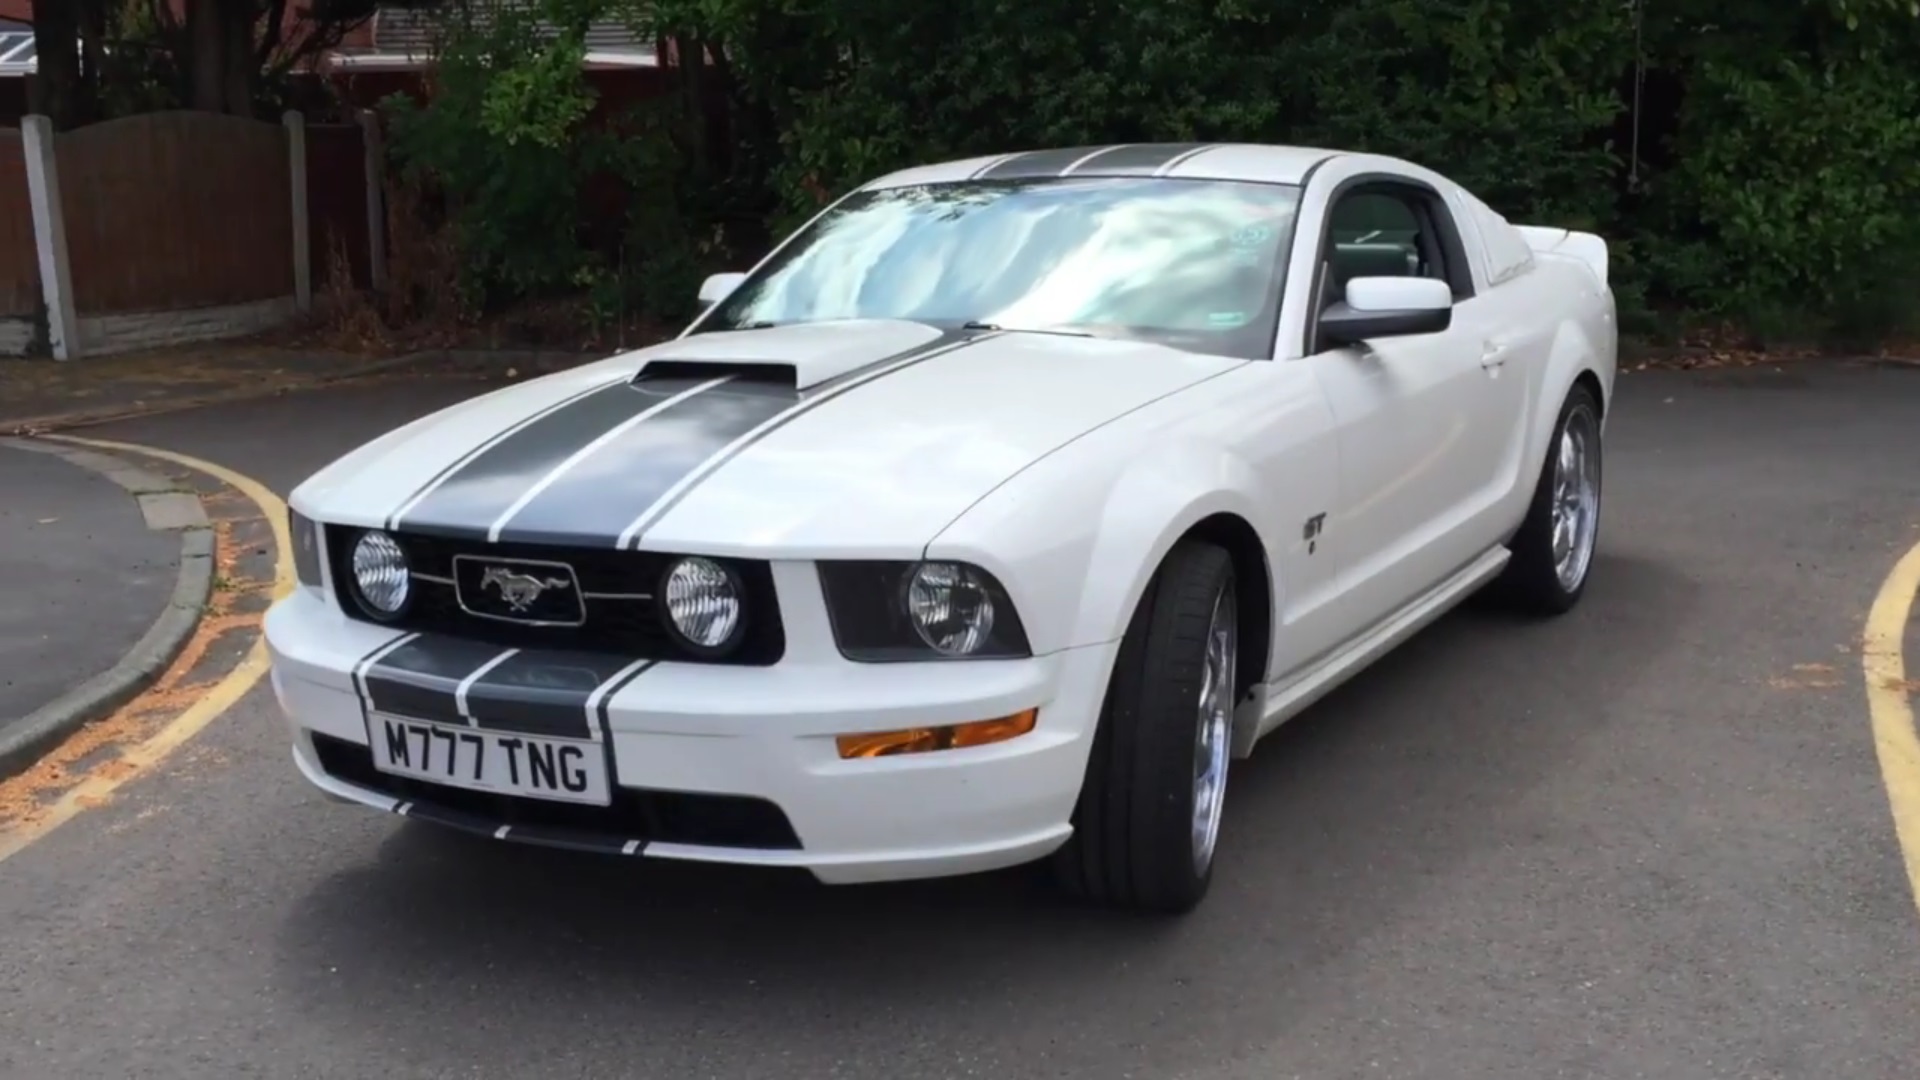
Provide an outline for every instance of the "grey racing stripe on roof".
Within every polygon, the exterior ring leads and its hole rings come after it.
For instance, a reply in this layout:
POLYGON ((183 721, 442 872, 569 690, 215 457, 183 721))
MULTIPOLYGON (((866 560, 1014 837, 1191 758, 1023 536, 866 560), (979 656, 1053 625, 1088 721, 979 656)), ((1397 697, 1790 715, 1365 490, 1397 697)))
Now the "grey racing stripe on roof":
POLYGON ((1073 176, 1151 176, 1196 154, 1210 148, 1212 144, 1192 143, 1162 143, 1120 146, 1085 163, 1073 171, 1073 176))
POLYGON ((1148 176, 1161 175, 1187 160, 1213 148, 1217 143, 1181 143, 1122 144, 1067 147, 1018 153, 1000 159, 974 173, 972 178, 990 180, 1044 178, 1063 176, 1148 176))
POLYGON ((1095 145, 1032 151, 1019 154, 999 162, 976 174, 976 178, 989 180, 1033 178, 1058 176, 1064 170, 1100 148, 1095 145))

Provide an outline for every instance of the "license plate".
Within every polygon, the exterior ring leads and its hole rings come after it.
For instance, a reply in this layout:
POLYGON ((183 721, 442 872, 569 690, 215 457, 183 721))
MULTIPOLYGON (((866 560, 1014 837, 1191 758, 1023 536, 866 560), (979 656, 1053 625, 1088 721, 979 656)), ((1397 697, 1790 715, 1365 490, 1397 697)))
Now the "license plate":
POLYGON ((440 724, 373 712, 368 719, 373 762, 383 772, 474 790, 542 799, 605 806, 611 802, 607 760, 599 742, 483 730, 461 725, 440 724))

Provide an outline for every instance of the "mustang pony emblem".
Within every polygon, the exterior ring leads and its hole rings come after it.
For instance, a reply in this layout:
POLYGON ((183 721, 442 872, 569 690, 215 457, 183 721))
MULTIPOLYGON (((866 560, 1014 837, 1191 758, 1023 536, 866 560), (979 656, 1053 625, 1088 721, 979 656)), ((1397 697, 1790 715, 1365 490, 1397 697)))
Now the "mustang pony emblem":
POLYGON ((518 573, 504 567, 494 566, 485 570, 479 584, 483 592, 490 587, 497 590, 503 601, 516 613, 526 612, 535 601, 549 589, 564 589, 570 586, 569 580, 557 577, 539 577, 529 574, 518 573))

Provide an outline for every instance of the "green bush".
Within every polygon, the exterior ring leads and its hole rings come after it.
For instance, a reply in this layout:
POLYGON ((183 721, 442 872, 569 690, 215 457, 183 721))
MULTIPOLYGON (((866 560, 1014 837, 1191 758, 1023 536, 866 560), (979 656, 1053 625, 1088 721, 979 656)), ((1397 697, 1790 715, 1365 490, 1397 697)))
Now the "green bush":
MULTIPOLYGON (((678 69, 680 94, 636 112, 614 131, 581 123, 592 102, 577 74, 577 37, 540 45, 519 29, 463 42, 442 61, 440 94, 426 111, 396 113, 406 159, 432 169, 455 200, 472 271, 491 293, 529 293, 609 273, 575 238, 574 195, 589 170, 611 168, 634 195, 623 235, 622 294, 673 318, 686 311, 699 274, 752 257, 758 234, 785 232, 849 187, 896 168, 943 158, 1047 146, 1154 140, 1282 142, 1373 150, 1409 157, 1453 175, 1514 220, 1597 230, 1612 242, 1617 292, 1629 326, 1653 326, 1655 312, 1872 337, 1913 321, 1914 264, 1920 250, 1920 49, 1915 0, 1666 0, 1299 0, 1285 5, 1246 0, 597 0, 622 5, 648 34, 721 59, 714 69, 678 69)), ((545 10, 577 14, 596 0, 542 0, 545 10)))
POLYGON ((579 240, 581 187, 603 148, 582 122, 594 106, 594 95, 581 74, 587 9, 569 0, 547 0, 537 9, 502 8, 497 19, 456 27, 440 44, 426 103, 399 94, 385 100, 394 164, 439 193, 461 257, 463 294, 475 305, 572 289, 591 279, 592 261, 579 240), (557 36, 538 33, 536 18, 556 19, 562 26, 557 36))
POLYGON ((1909 66, 1875 54, 1845 63, 1781 56, 1762 66, 1706 62, 1693 80, 1682 122, 1676 165, 1667 177, 1670 243, 1661 250, 1662 285, 1689 310, 1732 317, 1767 334, 1801 328, 1873 336, 1894 332, 1914 316, 1912 260, 1920 255, 1920 107, 1920 84, 1909 66))

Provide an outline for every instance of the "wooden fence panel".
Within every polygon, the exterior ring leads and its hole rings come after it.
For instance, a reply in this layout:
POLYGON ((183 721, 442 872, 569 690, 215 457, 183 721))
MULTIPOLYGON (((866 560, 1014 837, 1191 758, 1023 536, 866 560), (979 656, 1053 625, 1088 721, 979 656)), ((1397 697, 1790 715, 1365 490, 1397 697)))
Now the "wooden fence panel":
POLYGON ((210 113, 182 111, 135 115, 56 135, 55 140, 76 309, 80 315, 165 311, 275 299, 293 294, 293 253, 287 136, 282 125, 210 113))
POLYGON ((35 233, 33 228, 21 133, 18 128, 0 129, 0 317, 20 317, 34 314, 41 300, 35 233))

